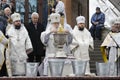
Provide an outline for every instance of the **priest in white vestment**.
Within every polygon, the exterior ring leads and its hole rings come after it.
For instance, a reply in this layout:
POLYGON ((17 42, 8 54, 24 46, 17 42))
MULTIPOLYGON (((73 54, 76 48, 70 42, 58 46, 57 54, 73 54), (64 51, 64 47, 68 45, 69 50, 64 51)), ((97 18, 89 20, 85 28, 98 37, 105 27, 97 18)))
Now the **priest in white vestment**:
MULTIPOLYGON (((55 58, 53 57, 57 57, 55 56, 57 51, 57 49, 54 44, 54 38, 53 34, 57 32, 59 27, 60 27, 60 15, 57 13, 52 13, 50 16, 51 21, 49 25, 46 30, 47 31, 42 32, 41 35, 41 39, 42 43, 46 46, 45 58, 44 63, 44 74, 42 75, 48 75, 47 66, 48 66, 47 59, 47 58, 51 57, 55 58)), ((68 40, 66 44, 64 46, 64 50, 66 53, 65 55, 69 53, 66 52, 67 51, 69 50, 65 50, 66 49, 66 45, 67 47, 72 41, 72 36, 68 28, 67 29, 65 25, 64 28, 65 32, 69 33, 68 34, 68 38, 66 39, 68 40)), ((56 56, 62 57, 66 57, 63 55, 58 55, 56 56)))
POLYGON ((85 70, 85 75, 90 75, 91 74, 90 71, 89 59, 90 61, 89 53, 89 49, 92 49, 90 50, 94 49, 93 44, 93 39, 90 33, 85 27, 85 17, 83 16, 79 16, 76 18, 77 24, 74 28, 73 31, 73 41, 71 47, 72 50, 74 50, 73 53, 74 57, 79 60, 83 61, 87 61, 86 72, 85 70))
POLYGON ((20 75, 25 75, 25 67, 24 65, 27 61, 28 56, 26 55, 28 54, 33 50, 31 42, 27 31, 24 25, 22 23, 21 25, 21 20, 20 16, 21 17, 19 13, 15 13, 11 15, 11 17, 13 21, 13 23, 7 31, 6 34, 8 36, 9 40, 10 52, 10 56, 9 54, 11 62, 12 70, 13 75, 20 76, 18 75, 22 76, 20 75))
MULTIPOLYGON (((103 54, 106 55, 107 58, 108 56, 108 62, 115 62, 116 61, 120 54, 120 36, 119 27, 120 23, 119 25, 117 20, 117 22, 115 21, 116 22, 112 25, 111 32, 110 31, 101 45, 101 47, 107 49, 104 51, 107 51, 103 54)), ((103 58, 105 58, 105 57, 104 55, 103 58)), ((107 61, 107 60, 105 61, 106 63, 107 61)))

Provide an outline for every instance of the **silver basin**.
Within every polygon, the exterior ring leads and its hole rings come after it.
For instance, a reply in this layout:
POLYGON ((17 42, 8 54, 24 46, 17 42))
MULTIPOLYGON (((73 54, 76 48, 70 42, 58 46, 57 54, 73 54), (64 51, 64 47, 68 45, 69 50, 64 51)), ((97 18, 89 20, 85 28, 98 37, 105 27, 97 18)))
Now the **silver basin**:
POLYGON ((50 73, 52 77, 61 77, 62 75, 64 64, 65 60, 63 59, 49 59, 48 61, 49 65, 50 73))
POLYGON ((117 76, 117 72, 116 74, 117 71, 116 70, 117 66, 116 68, 116 63, 96 63, 96 66, 97 76, 107 76, 105 77, 112 76, 117 76))
POLYGON ((38 66, 39 63, 34 63, 30 62, 32 63, 29 62, 27 63, 26 64, 26 76, 29 77, 36 77, 37 76, 38 66))
POLYGON ((73 74, 74 72, 75 76, 84 76, 85 74, 86 67, 87 63, 86 61, 76 60, 72 60, 73 74))

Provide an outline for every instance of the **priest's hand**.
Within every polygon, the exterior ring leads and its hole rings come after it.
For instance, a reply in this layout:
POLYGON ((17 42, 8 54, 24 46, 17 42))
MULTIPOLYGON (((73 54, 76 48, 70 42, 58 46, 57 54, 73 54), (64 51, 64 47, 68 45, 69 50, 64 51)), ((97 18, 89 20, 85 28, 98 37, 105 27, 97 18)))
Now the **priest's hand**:
POLYGON ((99 22, 95 22, 92 24, 97 25, 99 24, 99 22))
POLYGON ((57 33, 57 30, 51 30, 51 33, 57 33))
POLYGON ((56 28, 52 28, 51 31, 51 33, 57 33, 57 29, 56 28))
POLYGON ((71 33, 67 30, 65 30, 65 33, 71 33))

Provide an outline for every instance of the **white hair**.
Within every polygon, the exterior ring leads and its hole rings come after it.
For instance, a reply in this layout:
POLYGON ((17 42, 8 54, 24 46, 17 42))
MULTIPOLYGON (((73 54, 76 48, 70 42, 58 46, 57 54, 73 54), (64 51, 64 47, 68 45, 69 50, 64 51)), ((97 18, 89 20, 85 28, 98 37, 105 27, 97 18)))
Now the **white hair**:
POLYGON ((4 9, 4 12, 8 10, 12 11, 11 10, 8 6, 7 8, 4 9))
POLYGON ((38 18, 39 16, 40 15, 36 12, 33 12, 31 16, 31 18, 36 15, 38 18))

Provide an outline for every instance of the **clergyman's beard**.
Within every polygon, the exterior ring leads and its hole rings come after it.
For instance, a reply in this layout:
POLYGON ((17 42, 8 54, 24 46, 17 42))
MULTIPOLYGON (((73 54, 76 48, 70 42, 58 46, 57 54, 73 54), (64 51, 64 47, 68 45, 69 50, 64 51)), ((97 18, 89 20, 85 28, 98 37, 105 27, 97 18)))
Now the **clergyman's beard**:
POLYGON ((82 31, 85 29, 80 27, 79 26, 79 30, 82 31))
POLYGON ((19 30, 21 26, 22 25, 15 25, 15 29, 19 30))

